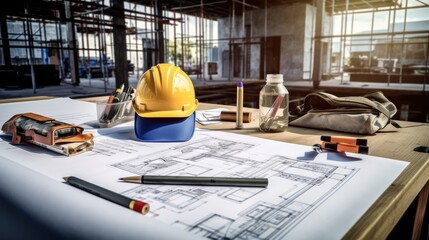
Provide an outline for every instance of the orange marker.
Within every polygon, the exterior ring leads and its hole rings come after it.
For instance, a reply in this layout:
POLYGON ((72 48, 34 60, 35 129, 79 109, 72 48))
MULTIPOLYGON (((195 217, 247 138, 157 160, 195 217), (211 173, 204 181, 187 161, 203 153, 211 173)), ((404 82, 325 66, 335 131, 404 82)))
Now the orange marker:
POLYGON ((347 152, 357 153, 368 154, 369 149, 367 146, 353 145, 343 144, 339 143, 327 142, 322 142, 322 146, 321 144, 322 149, 326 149, 338 151, 347 152))
POLYGON ((339 143, 343 144, 356 145, 367 146, 367 139, 363 139, 350 137, 338 136, 321 136, 321 140, 326 142, 339 143))
POLYGON ((106 116, 108 115, 110 111, 111 105, 114 99, 114 95, 110 95, 107 102, 105 110, 105 116, 106 116))

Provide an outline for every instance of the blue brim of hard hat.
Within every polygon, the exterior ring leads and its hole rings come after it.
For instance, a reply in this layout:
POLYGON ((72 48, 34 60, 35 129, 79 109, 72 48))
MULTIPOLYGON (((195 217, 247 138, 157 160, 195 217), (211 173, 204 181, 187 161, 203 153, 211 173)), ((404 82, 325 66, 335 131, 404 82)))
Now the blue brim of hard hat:
POLYGON ((142 141, 155 142, 182 142, 187 141, 192 138, 195 128, 195 112, 188 117, 184 118, 145 118, 141 117, 136 113, 134 123, 135 133, 137 138, 142 141))

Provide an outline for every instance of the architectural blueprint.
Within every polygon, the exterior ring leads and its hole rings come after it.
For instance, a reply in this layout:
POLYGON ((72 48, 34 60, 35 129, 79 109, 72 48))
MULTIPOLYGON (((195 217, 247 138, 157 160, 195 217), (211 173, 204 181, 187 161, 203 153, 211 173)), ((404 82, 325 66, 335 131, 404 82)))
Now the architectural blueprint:
MULTIPOLYGON (((113 218, 122 217, 119 222, 137 229, 144 229, 149 239, 155 239, 162 232, 182 232, 174 235, 176 239, 190 239, 188 235, 208 239, 341 239, 344 235, 392 183, 407 165, 407 162, 367 155, 330 152, 317 153, 311 148, 312 142, 307 146, 218 131, 198 129, 190 141, 175 143, 153 143, 137 141, 132 122, 105 129, 91 127, 97 118, 95 104, 68 99, 37 101, 31 105, 22 103, 0 106, 0 112, 7 113, 0 116, 0 122, 4 122, 13 114, 32 111, 66 121, 85 126, 85 131, 94 133, 94 150, 69 158, 32 145, 10 145, 10 136, 0 134, 0 148, 2 158, 61 183, 64 176, 74 175, 113 191, 150 203, 151 211, 136 221, 136 217, 129 217, 129 209, 119 208, 113 218), (118 178, 143 174, 160 175, 212 176, 237 177, 266 177, 269 181, 267 188, 247 187, 219 187, 156 185, 146 185, 120 182, 118 178), (158 228, 148 227, 147 219, 151 219, 158 228)), ((126 228, 104 227, 99 224, 117 206, 88 195, 88 200, 96 210, 103 213, 97 221, 86 221, 87 233, 99 234, 99 229, 114 233, 126 228)), ((83 219, 96 218, 93 212, 87 212, 88 216, 68 214, 76 217, 69 222, 79 225, 83 219)), ((77 192, 71 206, 77 208, 72 212, 85 212, 75 203, 81 203, 81 192, 77 192)), ((54 225, 63 220, 63 215, 49 217, 54 225)), ((43 203, 45 197, 41 194, 39 201, 43 203)), ((38 197, 31 195, 32 200, 38 197)), ((58 186, 59 191, 64 187, 58 186)))
POLYGON ((215 137, 212 133, 201 133, 200 138, 148 155, 143 155, 111 165, 137 175, 163 175, 261 177, 269 178, 269 188, 255 188, 184 186, 141 185, 124 193, 133 198, 151 202, 151 209, 150 216, 203 237, 214 239, 283 239, 287 237, 289 232, 315 209, 345 185, 360 169, 356 167, 342 166, 311 161, 301 161, 289 156, 265 151, 257 142, 247 143, 241 139, 215 137))

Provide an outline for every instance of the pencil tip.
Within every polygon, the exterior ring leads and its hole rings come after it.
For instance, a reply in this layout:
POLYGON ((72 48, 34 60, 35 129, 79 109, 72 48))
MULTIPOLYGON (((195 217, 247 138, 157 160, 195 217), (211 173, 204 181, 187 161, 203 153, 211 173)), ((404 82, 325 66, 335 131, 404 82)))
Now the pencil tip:
POLYGON ((64 180, 67 181, 69 177, 63 177, 64 180))
POLYGON ((117 180, 119 180, 123 181, 124 179, 125 178, 120 178, 117 180))

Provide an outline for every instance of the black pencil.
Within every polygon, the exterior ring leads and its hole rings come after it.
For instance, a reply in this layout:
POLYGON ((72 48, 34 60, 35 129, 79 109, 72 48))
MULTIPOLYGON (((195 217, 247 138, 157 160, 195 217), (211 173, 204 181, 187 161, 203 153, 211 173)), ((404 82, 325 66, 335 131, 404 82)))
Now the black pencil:
POLYGON ((226 186, 249 187, 266 187, 268 184, 268 178, 256 178, 224 177, 212 177, 190 176, 157 176, 145 175, 143 176, 134 176, 121 178, 118 179, 127 182, 147 184, 159 184, 182 185, 194 185, 217 186, 226 186))
POLYGON ((93 184, 73 176, 62 178, 69 184, 80 189, 100 197, 128 208, 137 212, 144 214, 148 213, 150 208, 148 203, 132 199, 122 195, 93 184))

